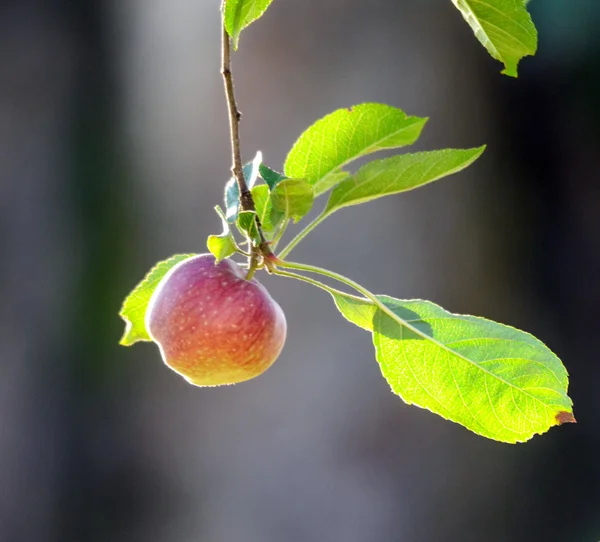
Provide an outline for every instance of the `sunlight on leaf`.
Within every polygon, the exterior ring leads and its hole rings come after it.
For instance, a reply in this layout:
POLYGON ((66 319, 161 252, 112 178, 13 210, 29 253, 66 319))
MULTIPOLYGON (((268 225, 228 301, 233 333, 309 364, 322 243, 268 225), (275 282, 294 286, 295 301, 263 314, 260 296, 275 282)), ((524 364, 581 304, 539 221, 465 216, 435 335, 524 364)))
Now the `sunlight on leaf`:
POLYGON ((216 205, 215 210, 222 220, 223 226, 223 233, 219 235, 210 235, 207 240, 207 248, 215 258, 217 263, 235 253, 236 249, 236 243, 224 213, 220 207, 216 205))
MULTIPOLYGON (((239 208, 239 198, 240 194, 237 182, 235 178, 231 178, 225 185, 225 201, 226 217, 227 221, 231 224, 235 223, 237 219, 239 208)), ((246 163, 243 167, 243 172, 246 183, 249 189, 252 189, 259 175, 259 167, 262 162, 262 154, 259 150, 252 162, 246 163)))
POLYGON ((360 157, 380 150, 396 148, 412 144, 417 140, 427 119, 407 116, 402 110, 387 105, 375 103, 364 103, 348 109, 340 109, 319 120, 305 131, 296 142, 286 158, 284 169, 285 175, 292 178, 305 179, 314 186, 315 197, 325 192, 347 177, 348 173, 342 170, 343 166, 360 157))
POLYGON ((236 224, 240 233, 246 237, 250 238, 255 245, 259 245, 261 241, 260 236, 256 222, 256 212, 252 211, 243 211, 239 213, 236 224))
POLYGON ((537 31, 525 6, 523 0, 451 0, 473 31, 475 35, 492 57, 503 63, 505 67, 502 73, 517 78, 517 69, 519 61, 524 57, 534 55, 537 48, 537 31))
POLYGON ((273 0, 225 0, 225 6, 224 19, 225 27, 233 42, 234 49, 237 49, 241 31, 262 16, 273 0))
POLYGON ((482 436, 508 443, 522 442, 547 431, 552 426, 574 421, 571 401, 567 394, 568 374, 560 360, 540 341, 528 333, 478 317, 453 314, 430 302, 419 300, 400 300, 385 296, 376 296, 393 314, 393 319, 368 300, 351 296, 332 294, 337 307, 350 322, 373 333, 373 341, 381 371, 393 390, 406 402, 429 410, 461 425, 482 436))
POLYGON ((287 178, 287 177, 273 170, 267 166, 262 163, 259 167, 259 173, 262 179, 265 181, 271 191, 280 181, 281 181, 287 178))
POLYGON ((126 298, 119 313, 119 314, 126 324, 126 328, 123 336, 120 341, 120 345, 129 346, 138 341, 152 341, 147 332, 145 324, 145 316, 148 304, 156 288, 167 273, 176 265, 181 262, 196 255, 194 254, 180 254, 174 256, 155 265, 145 277, 126 298))
POLYGON ((285 179, 276 185, 271 194, 271 198, 275 209, 281 212, 286 219, 293 219, 296 223, 307 214, 312 208, 314 197, 313 187, 306 181, 299 179, 285 179))
POLYGON ((483 153, 485 146, 469 149, 449 149, 410 154, 400 155, 368 163, 359 169, 355 175, 339 184, 332 192, 326 207, 325 213, 329 214, 343 207, 358 204, 388 195, 410 190, 463 170, 471 164, 483 153))
POLYGON ((256 186, 252 189, 252 193, 257 215, 258 215, 264 234, 270 234, 280 225, 284 218, 284 215, 280 210, 274 209, 268 185, 262 184, 256 186))

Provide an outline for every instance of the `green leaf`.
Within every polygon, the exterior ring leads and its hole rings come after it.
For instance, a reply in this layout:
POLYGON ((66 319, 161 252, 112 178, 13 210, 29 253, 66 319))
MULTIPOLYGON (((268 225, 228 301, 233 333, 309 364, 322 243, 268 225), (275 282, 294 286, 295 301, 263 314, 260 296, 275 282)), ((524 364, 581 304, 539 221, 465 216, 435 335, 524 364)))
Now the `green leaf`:
POLYGON ((138 341, 150 341, 152 340, 147 332, 145 325, 145 316, 149 301, 154 291, 169 270, 179 263, 196 255, 194 254, 178 254, 156 264, 145 277, 126 298, 120 310, 119 314, 126 324, 126 329, 120 341, 120 345, 129 346, 138 341))
POLYGON ((217 263, 235 253, 237 246, 234 238, 226 218, 222 210, 219 206, 215 206, 216 213, 221 217, 223 224, 223 233, 220 235, 210 235, 207 240, 207 248, 212 253, 215 258, 217 263))
POLYGON ((287 178, 287 177, 273 170, 267 166, 262 163, 259 167, 259 172, 261 177, 267 184, 270 190, 271 190, 281 181, 287 178))
POLYGON ((519 61, 526 56, 534 55, 537 49, 537 31, 525 6, 524 0, 451 0, 472 29, 475 35, 493 58, 503 63, 505 67, 502 73, 517 78, 517 69, 519 61))
POLYGON ((268 186, 264 184, 255 186, 252 190, 252 193, 257 215, 258 215, 264 234, 270 234, 280 225, 284 218, 284 216, 282 212, 273 208, 270 191, 268 186))
POLYGON ((316 197, 325 192, 349 175, 341 169, 344 165, 360 157, 380 150, 396 148, 412 144, 417 140, 427 119, 416 117, 409 117, 401 110, 387 105, 375 103, 364 103, 348 109, 340 109, 319 120, 305 131, 296 142, 286 158, 284 170, 286 176, 305 179, 313 185, 316 197))
POLYGON ((555 425, 575 421, 572 412, 572 402, 567 395, 568 375, 560 360, 540 341, 528 333, 478 317, 453 314, 428 301, 416 300, 404 301, 385 296, 376 296, 391 312, 393 318, 369 300, 346 295, 332 294, 339 310, 349 321, 372 332, 377 358, 384 376, 394 392, 406 402, 429 410, 459 424, 482 436, 508 443, 523 442, 555 425))
MULTIPOLYGON (((238 215, 239 207, 239 200, 240 194, 237 182, 235 178, 231 178, 225 185, 225 197, 226 219, 231 224, 235 223, 238 215)), ((262 162, 262 154, 259 150, 252 162, 246 163, 243 167, 243 174, 247 185, 249 189, 252 189, 258 177, 259 171, 259 167, 262 162)))
POLYGON ((233 42, 234 49, 237 49, 241 31, 253 22, 262 16, 273 0, 225 0, 224 22, 225 27, 233 42))
POLYGON ((277 184, 271 193, 271 198, 274 209, 282 212, 286 219, 293 219, 296 223, 307 214, 312 207, 314 199, 314 193, 312 185, 305 180, 297 179, 285 179, 277 184))
POLYGON ((257 213, 253 211, 243 211, 239 213, 236 224, 240 232, 246 237, 250 238, 255 245, 259 245, 261 241, 256 222, 257 213))
POLYGON ((384 196, 410 190, 462 170, 475 161, 484 152, 485 146, 469 149, 449 149, 401 155, 371 162, 360 168, 355 175, 339 184, 331 194, 325 210, 326 216, 343 207, 363 203, 384 196))

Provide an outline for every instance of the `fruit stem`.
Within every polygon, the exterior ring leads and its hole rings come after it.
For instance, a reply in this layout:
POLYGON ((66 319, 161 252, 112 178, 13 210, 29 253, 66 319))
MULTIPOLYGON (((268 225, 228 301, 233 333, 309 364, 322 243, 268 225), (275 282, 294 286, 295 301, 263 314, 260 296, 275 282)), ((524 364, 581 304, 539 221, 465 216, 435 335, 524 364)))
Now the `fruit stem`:
POLYGON ((295 273, 287 271, 283 271, 278 269, 273 273, 279 276, 291 278, 305 282, 306 282, 331 294, 343 296, 348 297, 356 298, 357 297, 337 289, 329 286, 314 279, 295 273))
POLYGON ((258 267, 256 264, 256 259, 253 259, 251 263, 245 276, 245 280, 249 280, 248 281, 252 279, 258 267))
POLYGON ((327 213, 323 213, 318 216, 301 231, 290 241, 286 247, 279 252, 279 257, 283 259, 288 256, 290 252, 294 249, 297 244, 301 241, 313 230, 329 215, 327 213))
MULTIPOLYGON (((231 41, 226 29, 224 20, 225 2, 223 0, 222 9, 223 17, 221 22, 222 30, 222 60, 221 69, 228 109, 232 155, 232 173, 238 185, 240 208, 244 211, 255 211, 255 206, 251 192, 247 185, 243 172, 240 146, 239 125, 241 114, 237 106, 231 69, 231 41)), ((269 244, 264 234, 258 215, 255 215, 256 224, 260 240, 260 244, 256 247, 251 244, 253 254, 266 258, 272 254, 269 244)), ((249 266, 252 268, 252 261, 249 266)))
MULTIPOLYGON (((360 293, 394 321, 416 333, 418 336, 425 336, 422 331, 406 322, 402 319, 390 309, 372 293, 352 280, 335 272, 314 266, 309 265, 278 260, 277 265, 281 267, 303 271, 322 275, 342 283, 360 293)), ((338 291, 334 292, 346 296, 350 295, 338 291)), ((319 287, 325 286, 321 284, 319 287)), ((280 274, 280 271, 275 272, 280 274)))

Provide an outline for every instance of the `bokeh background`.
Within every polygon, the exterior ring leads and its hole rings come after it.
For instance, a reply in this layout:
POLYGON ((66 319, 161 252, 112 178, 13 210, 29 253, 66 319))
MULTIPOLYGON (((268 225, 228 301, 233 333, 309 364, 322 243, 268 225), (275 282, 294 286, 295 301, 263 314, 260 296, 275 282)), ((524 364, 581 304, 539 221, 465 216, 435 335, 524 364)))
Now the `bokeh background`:
POLYGON ((298 248, 294 258, 340 271, 380 294, 431 299, 452 311, 481 315, 534 332, 562 357, 569 370, 578 424, 556 428, 524 445, 511 446, 488 441, 420 409, 404 405, 381 378, 368 335, 342 320, 327 295, 306 285, 264 276, 264 282, 287 313, 290 335, 279 361, 261 378, 224 389, 196 389, 161 364, 157 349, 147 342, 128 349, 117 345, 123 326, 117 315, 122 298, 156 261, 178 252, 205 251, 205 238, 222 227, 211 207, 220 201, 230 165, 225 105, 219 72, 219 8, 217 0, 3 0, 0 9, 0 540, 8 542, 298 542, 317 540, 355 542, 597 542, 600 538, 600 367, 597 342, 600 331, 600 3, 595 0, 535 0, 529 5, 541 35, 539 55, 522 61, 519 81, 500 76, 500 65, 487 56, 449 0, 276 0, 264 18, 244 32, 234 60, 245 160, 261 149, 268 163, 278 168, 297 136, 315 120, 337 108, 377 100, 430 119, 417 149, 488 145, 488 151, 472 168, 449 180, 338 213, 298 248))

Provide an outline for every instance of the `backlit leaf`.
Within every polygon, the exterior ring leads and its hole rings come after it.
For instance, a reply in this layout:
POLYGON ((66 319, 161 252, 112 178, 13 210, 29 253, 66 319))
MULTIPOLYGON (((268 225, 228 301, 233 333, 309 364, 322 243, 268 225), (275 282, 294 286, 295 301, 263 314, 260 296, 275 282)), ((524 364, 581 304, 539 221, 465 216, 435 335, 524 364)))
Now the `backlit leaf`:
POLYGON ((259 171, 261 178, 265 181, 271 191, 281 180, 287 179, 287 177, 273 170, 267 166, 262 163, 259 167, 259 171))
POLYGON ((344 165, 360 157, 380 150, 397 148, 414 143, 418 138, 427 119, 407 116, 402 110, 387 105, 375 103, 364 103, 348 109, 340 109, 319 120, 302 134, 288 154, 284 167, 285 175, 291 178, 304 179, 314 186, 315 197, 327 191, 348 176, 342 169, 344 165))
POLYGON ((259 245, 261 241, 256 222, 257 213, 253 211, 243 211, 239 213, 236 224, 240 232, 246 237, 250 238, 255 245, 259 245))
POLYGON ((429 410, 459 424, 482 436, 508 443, 523 442, 555 425, 574 421, 571 401, 567 394, 568 374, 560 360, 540 341, 528 333, 478 317, 453 314, 428 301, 416 300, 405 301, 383 296, 376 296, 390 311, 391 317, 366 298, 333 294, 338 310, 350 321, 372 332, 377 358, 384 376, 394 391, 406 402, 429 410))
MULTIPOLYGON (((239 209, 239 198, 240 194, 238 185, 235 178, 231 178, 225 185, 225 204, 227 221, 231 224, 235 223, 236 221, 239 209)), ((252 189, 259 175, 259 167, 262 161, 262 154, 259 150, 252 162, 246 163, 243 167, 243 172, 246 183, 249 189, 252 189)))
POLYGON ((271 193, 271 197, 274 209, 282 212, 285 218, 292 219, 297 222, 309 212, 312 207, 314 199, 313 186, 306 181, 299 179, 285 179, 277 184, 271 193))
POLYGON ((207 247, 216 259, 217 263, 235 253, 237 246, 234 238, 226 218, 222 210, 218 205, 215 209, 217 213, 221 218, 223 223, 223 233, 219 235, 210 235, 207 240, 207 247))
POLYGON ((144 320, 148 304, 152 295, 156 288, 169 270, 179 263, 196 255, 194 254, 179 254, 156 264, 145 277, 126 298, 120 310, 119 314, 126 324, 126 328, 123 336, 120 341, 120 345, 129 346, 138 341, 152 341, 147 332, 144 320))
POLYGON ((262 226, 263 232, 266 234, 270 234, 280 225, 284 218, 284 213, 276 209, 274 209, 271 198, 271 194, 267 185, 263 184, 255 186, 252 190, 252 193, 256 211, 262 226))
POLYGON ((262 16, 273 0, 226 0, 225 4, 224 21, 226 30, 232 39, 234 48, 237 49, 241 31, 253 22, 262 16))
POLYGON ((501 73, 517 78, 517 69, 519 61, 526 56, 534 55, 537 48, 537 31, 526 8, 523 0, 451 0, 472 29, 475 35, 492 57, 504 64, 504 69, 501 73))
POLYGON ((471 164, 481 155, 485 148, 483 147, 468 149, 449 149, 400 155, 367 163, 357 171, 355 175, 339 184, 332 192, 326 207, 325 213, 329 214, 343 207, 362 203, 384 196, 410 190, 462 170, 471 164))

